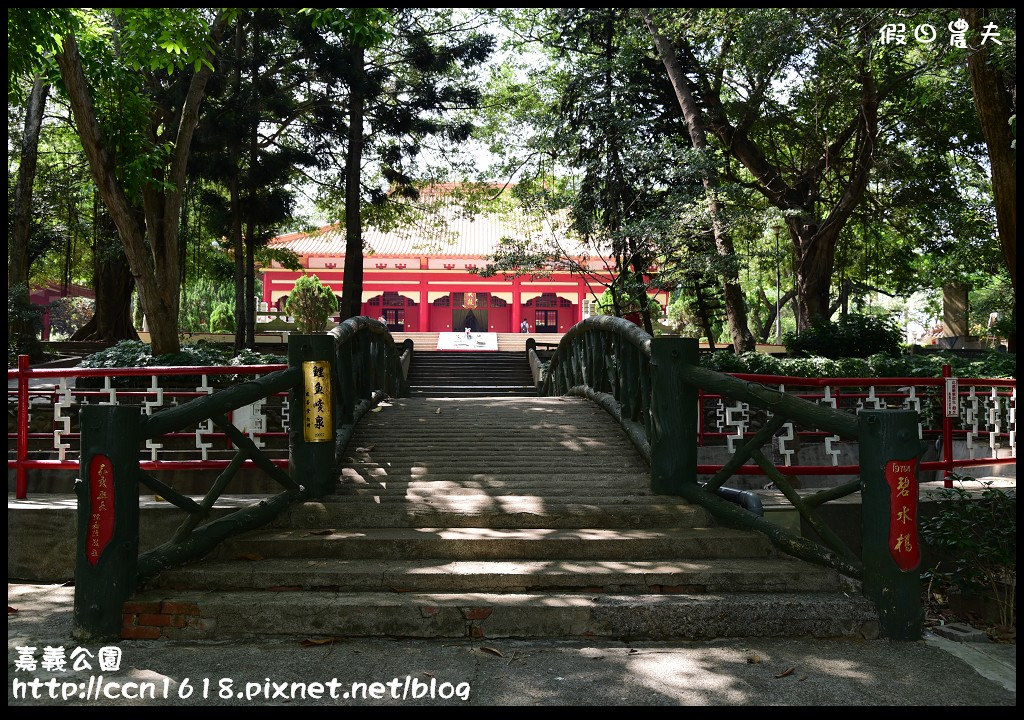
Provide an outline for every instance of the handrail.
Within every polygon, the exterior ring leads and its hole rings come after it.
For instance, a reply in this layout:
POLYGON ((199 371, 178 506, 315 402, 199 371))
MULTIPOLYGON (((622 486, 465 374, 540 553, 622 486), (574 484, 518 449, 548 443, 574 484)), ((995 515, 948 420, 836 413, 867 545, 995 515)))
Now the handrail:
MULTIPOLYGON (((337 468, 356 423, 371 407, 386 397, 409 394, 396 343, 381 322, 362 316, 348 319, 327 335, 289 337, 288 368, 145 417, 137 406, 85 406, 82 411, 82 479, 77 482, 79 539, 76 563, 75 633, 81 640, 114 637, 120 633, 121 606, 140 582, 168 567, 201 557, 229 537, 267 524, 292 502, 331 493, 337 480, 337 468), (138 451, 140 442, 208 419, 218 425, 237 448, 236 456, 199 503, 140 470, 138 451), (284 390, 290 390, 290 406, 298 416, 289 426, 289 472, 282 471, 248 438, 226 418, 228 412, 284 390), (170 540, 138 556, 138 486, 141 482, 187 513, 170 540), (246 458, 253 462, 284 488, 281 493, 201 525, 246 458)), ((402 344, 406 355, 412 347, 402 344)))
MULTIPOLYGON (((657 433, 650 415, 653 402, 651 373, 658 368, 652 361, 652 337, 630 321, 610 316, 595 316, 582 321, 564 335, 550 364, 543 390, 544 394, 572 394, 593 400, 616 418, 638 450, 654 468, 653 436, 657 433)), ((702 489, 696 481, 695 471, 692 483, 674 481, 671 486, 653 489, 694 496, 705 502, 747 460, 758 455, 762 445, 788 416, 802 422, 823 427, 847 437, 857 437, 857 422, 855 418, 767 388, 699 367, 694 353, 691 362, 674 362, 673 369, 681 382, 694 387, 714 386, 724 394, 767 408, 774 414, 772 425, 757 434, 738 450, 733 460, 702 489)), ((770 534, 791 552, 797 542, 801 554, 840 568, 849 575, 860 576, 859 564, 845 546, 834 542, 826 557, 817 551, 809 552, 802 538, 782 538, 772 526, 770 534)), ((675 443, 688 443, 689 438, 674 438, 675 443)), ((805 506, 805 512, 811 512, 811 506, 805 506)), ((738 519, 730 512, 730 521, 738 519)))
POLYGON ((627 320, 606 316, 586 319, 565 333, 551 361, 542 394, 574 394, 595 400, 618 420, 633 443, 650 463, 652 492, 679 495, 702 506, 721 521, 764 533, 782 552, 833 568, 847 576, 863 580, 863 591, 879 606, 883 635, 901 639, 917 639, 921 632, 920 591, 917 574, 911 572, 920 562, 917 535, 918 462, 924 450, 917 436, 918 413, 913 410, 862 410, 857 417, 753 382, 699 367, 697 340, 672 337, 653 338, 627 320), (765 456, 761 447, 790 420, 860 442, 860 479, 804 498, 796 492, 793 481, 765 456), (769 414, 765 424, 739 447, 733 458, 703 486, 697 479, 698 396, 700 391, 709 391, 762 408, 769 414), (723 484, 751 459, 767 474, 821 539, 822 545, 768 522, 754 512, 718 497, 723 484), (859 491, 862 495, 863 539, 861 556, 856 555, 816 512, 822 504, 859 491))

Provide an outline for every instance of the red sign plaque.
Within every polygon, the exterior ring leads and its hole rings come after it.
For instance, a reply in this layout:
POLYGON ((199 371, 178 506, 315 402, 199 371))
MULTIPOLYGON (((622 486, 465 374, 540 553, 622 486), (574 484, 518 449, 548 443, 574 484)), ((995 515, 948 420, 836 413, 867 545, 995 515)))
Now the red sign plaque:
POLYGON ((112 463, 108 457, 99 454, 92 457, 89 469, 90 495, 90 516, 87 533, 87 555, 89 563, 96 565, 100 556, 112 537, 114 529, 114 497, 112 463))
POLYGON ((885 467, 885 475, 890 491, 889 550, 900 570, 909 571, 918 567, 920 562, 920 550, 917 531, 918 486, 916 467, 917 458, 904 461, 889 461, 885 467))

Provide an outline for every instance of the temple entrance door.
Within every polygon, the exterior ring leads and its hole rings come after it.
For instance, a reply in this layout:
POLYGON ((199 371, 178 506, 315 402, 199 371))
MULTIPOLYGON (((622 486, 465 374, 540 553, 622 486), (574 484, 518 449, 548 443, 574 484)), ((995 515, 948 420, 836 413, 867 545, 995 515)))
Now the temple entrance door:
POLYGON ((488 327, 487 320, 488 310, 478 308, 469 310, 465 309, 453 309, 452 314, 452 332, 462 332, 468 327, 474 332, 488 332, 488 327))
POLYGON ((383 310, 383 316, 389 332, 402 332, 405 328, 405 309, 398 309, 391 308, 383 310))
POLYGON ((535 332, 540 333, 554 333, 558 332, 558 313, 554 310, 536 310, 536 317, 535 332))

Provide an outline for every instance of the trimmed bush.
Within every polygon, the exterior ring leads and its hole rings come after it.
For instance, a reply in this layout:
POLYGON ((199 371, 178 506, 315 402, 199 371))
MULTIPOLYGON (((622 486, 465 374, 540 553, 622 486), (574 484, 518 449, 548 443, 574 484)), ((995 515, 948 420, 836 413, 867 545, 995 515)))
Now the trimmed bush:
POLYGON ((799 356, 819 356, 829 358, 864 358, 881 353, 896 355, 900 353, 902 345, 902 333, 895 320, 890 316, 849 314, 834 322, 823 319, 816 320, 810 328, 804 330, 798 335, 793 332, 787 332, 782 339, 789 353, 799 356))
POLYGON ((288 297, 286 312, 295 318, 297 330, 301 334, 314 334, 326 332, 331 315, 337 310, 337 301, 331 289, 321 283, 316 275, 302 275, 296 282, 288 297))
POLYGON ((779 358, 761 353, 751 352, 738 355, 725 351, 701 353, 699 362, 704 367, 721 372, 775 375, 798 377, 941 377, 943 364, 951 365, 953 376, 983 378, 1013 378, 1016 366, 1015 355, 993 351, 976 360, 969 360, 950 353, 930 353, 926 355, 907 355, 895 356, 879 354, 866 358, 843 358, 833 359, 821 357, 779 358))
POLYGON ((235 327, 234 306, 226 302, 221 302, 215 306, 210 316, 209 329, 211 333, 231 333, 235 332, 235 327))

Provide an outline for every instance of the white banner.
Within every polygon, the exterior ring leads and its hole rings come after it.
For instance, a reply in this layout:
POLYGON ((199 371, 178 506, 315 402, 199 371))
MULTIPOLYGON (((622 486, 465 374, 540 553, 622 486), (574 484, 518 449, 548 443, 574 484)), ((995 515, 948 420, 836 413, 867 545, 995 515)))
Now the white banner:
POLYGON ((946 378, 945 387, 945 417, 958 417, 960 413, 959 406, 959 399, 958 378, 946 378))

